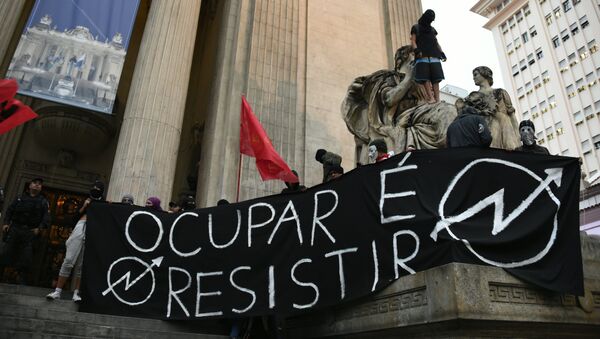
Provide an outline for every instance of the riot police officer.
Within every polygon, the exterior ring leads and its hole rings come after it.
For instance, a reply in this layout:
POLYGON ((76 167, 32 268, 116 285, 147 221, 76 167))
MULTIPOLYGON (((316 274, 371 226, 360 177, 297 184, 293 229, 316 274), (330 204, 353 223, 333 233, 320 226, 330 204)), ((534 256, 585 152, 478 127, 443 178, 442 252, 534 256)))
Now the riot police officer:
POLYGON ((2 254, 0 258, 0 275, 3 275, 4 267, 8 265, 13 266, 17 272, 17 283, 23 283, 27 272, 32 263, 33 255, 32 243, 34 238, 40 233, 40 230, 48 228, 50 219, 48 201, 40 194, 42 189, 43 181, 41 178, 35 178, 29 184, 27 192, 18 196, 15 200, 8 208, 4 217, 4 223, 2 230, 5 236, 4 239, 6 243, 2 254))

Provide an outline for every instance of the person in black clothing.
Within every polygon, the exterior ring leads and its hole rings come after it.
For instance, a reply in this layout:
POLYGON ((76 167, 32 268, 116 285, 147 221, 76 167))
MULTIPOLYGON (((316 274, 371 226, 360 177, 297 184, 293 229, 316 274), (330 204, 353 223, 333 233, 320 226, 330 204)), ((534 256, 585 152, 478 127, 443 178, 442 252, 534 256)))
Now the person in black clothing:
MULTIPOLYGON (((301 192, 306 191, 307 188, 298 181, 294 183, 290 182, 285 182, 286 188, 285 188, 280 192, 283 194, 288 194, 301 192)), ((298 173, 294 170, 292 170, 292 172, 295 176, 299 178, 298 173)))
POLYGON ((32 263, 33 257, 33 252, 32 243, 35 237, 39 235, 40 231, 48 228, 50 221, 49 208, 49 204, 45 197, 40 194, 42 189, 43 181, 41 178, 35 178, 29 184, 27 192, 18 196, 14 202, 9 206, 4 217, 4 224, 2 228, 6 243, 2 254, 0 258, 0 277, 3 275, 5 266, 14 266, 17 272, 17 283, 25 283, 25 275, 32 263))
POLYGON ((431 25, 435 18, 435 12, 428 8, 419 19, 417 24, 413 25, 411 29, 411 44, 414 49, 415 59, 415 81, 419 84, 424 87, 424 92, 429 103, 435 103, 440 101, 439 94, 439 82, 444 79, 444 74, 440 61, 446 61, 446 57, 436 38, 437 32, 431 25))
POLYGON ((323 165, 323 182, 329 181, 328 175, 329 175, 331 169, 335 167, 340 166, 342 161, 342 157, 335 153, 327 151, 324 149, 318 149, 315 155, 315 159, 323 165))
POLYGON ((455 120, 450 124, 447 130, 447 147, 449 148, 474 146, 489 147, 492 141, 491 133, 483 116, 479 115, 476 109, 470 106, 464 106, 461 111, 461 114, 457 116, 455 120))
POLYGON ((536 141, 535 132, 535 128, 534 123, 530 120, 522 120, 519 125, 519 131, 521 138, 522 146, 516 148, 515 151, 521 151, 531 153, 542 154, 549 155, 550 154, 547 148, 537 145, 536 141))

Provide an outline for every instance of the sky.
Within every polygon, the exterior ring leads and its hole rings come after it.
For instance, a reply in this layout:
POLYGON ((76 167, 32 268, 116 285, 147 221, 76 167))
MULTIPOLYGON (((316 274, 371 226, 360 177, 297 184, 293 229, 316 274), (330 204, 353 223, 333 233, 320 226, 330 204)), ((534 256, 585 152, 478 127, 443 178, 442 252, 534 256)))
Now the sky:
POLYGON ((422 0, 423 11, 430 8, 436 12, 436 18, 432 25, 438 32, 438 40, 448 59, 443 65, 444 72, 446 80, 441 83, 441 87, 448 84, 460 87, 470 92, 477 89, 472 80, 472 69, 478 66, 487 66, 491 68, 494 74, 494 87, 503 88, 504 86, 492 32, 482 27, 489 19, 469 11, 478 0, 422 0))

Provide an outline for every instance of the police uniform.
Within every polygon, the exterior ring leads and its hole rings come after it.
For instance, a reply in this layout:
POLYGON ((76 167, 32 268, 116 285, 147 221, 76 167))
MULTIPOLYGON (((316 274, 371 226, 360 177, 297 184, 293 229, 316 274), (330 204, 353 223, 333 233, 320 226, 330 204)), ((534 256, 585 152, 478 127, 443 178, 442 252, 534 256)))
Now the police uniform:
POLYGON ((48 201, 41 195, 32 196, 28 194, 23 194, 16 199, 8 208, 4 217, 4 225, 10 225, 9 229, 3 240, 6 242, 0 261, 0 277, 3 273, 4 267, 8 265, 14 267, 20 275, 19 279, 23 279, 23 275, 32 264, 33 255, 32 242, 34 238, 33 229, 44 229, 48 228, 50 219, 48 201))

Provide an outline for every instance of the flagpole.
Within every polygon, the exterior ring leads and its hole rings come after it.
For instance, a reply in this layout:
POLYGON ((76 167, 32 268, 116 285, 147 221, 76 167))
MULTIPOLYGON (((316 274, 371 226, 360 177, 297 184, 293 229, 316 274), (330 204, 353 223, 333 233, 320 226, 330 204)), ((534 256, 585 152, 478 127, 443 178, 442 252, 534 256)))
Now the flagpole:
POLYGON ((240 190, 241 179, 242 161, 242 154, 240 151, 239 159, 238 170, 237 185, 236 202, 239 202, 240 190))

